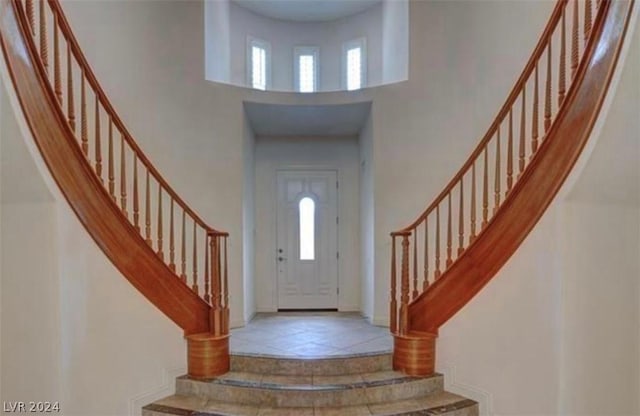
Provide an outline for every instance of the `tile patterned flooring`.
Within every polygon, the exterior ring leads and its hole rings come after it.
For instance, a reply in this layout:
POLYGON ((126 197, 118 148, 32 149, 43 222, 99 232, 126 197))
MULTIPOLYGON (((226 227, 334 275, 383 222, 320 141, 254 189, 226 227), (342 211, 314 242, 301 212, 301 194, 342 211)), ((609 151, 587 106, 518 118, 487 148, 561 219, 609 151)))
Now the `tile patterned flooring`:
POLYGON ((282 313, 260 313, 245 327, 231 330, 230 347, 232 354, 243 354, 297 358, 316 358, 391 352, 394 340, 386 327, 371 326, 359 313, 317 312, 284 312, 282 313))

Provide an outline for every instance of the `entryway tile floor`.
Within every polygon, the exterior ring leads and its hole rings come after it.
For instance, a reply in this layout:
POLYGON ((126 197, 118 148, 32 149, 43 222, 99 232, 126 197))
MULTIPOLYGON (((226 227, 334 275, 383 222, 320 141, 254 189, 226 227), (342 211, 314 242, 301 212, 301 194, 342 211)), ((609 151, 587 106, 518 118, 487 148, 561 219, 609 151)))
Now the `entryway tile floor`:
POLYGON ((244 327, 231 330, 230 349, 232 354, 242 354, 296 358, 328 358, 342 356, 392 352, 393 340, 388 328, 371 325, 359 313, 319 312, 282 312, 257 314, 251 322, 244 327))

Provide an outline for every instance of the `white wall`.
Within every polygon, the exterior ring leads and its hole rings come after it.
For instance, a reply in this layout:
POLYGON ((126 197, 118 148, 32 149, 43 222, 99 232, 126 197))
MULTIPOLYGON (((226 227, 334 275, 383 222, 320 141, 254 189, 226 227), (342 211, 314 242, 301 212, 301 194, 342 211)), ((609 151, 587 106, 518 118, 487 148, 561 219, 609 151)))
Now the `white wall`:
POLYGON ((640 388, 640 318, 639 313, 640 268, 638 257, 640 250, 640 207, 570 201, 565 204, 563 221, 564 265, 563 312, 564 316, 561 389, 562 393, 560 414, 601 415, 629 415, 640 414, 639 392, 640 388))
POLYGON ((204 26, 205 64, 205 76, 208 80, 220 82, 229 82, 230 76, 230 15, 229 9, 230 3, 228 0, 204 1, 205 22, 204 26))
POLYGON ((59 304, 61 353, 58 359, 61 371, 59 380, 61 405, 66 415, 113 415, 138 414, 142 406, 161 396, 174 393, 172 376, 186 373, 186 346, 181 329, 162 314, 149 302, 119 273, 90 238, 75 216, 65 205, 66 201, 58 201, 58 238, 51 243, 59 248, 59 304))
POLYGON ((361 282, 361 312, 370 322, 374 319, 374 307, 373 302, 375 290, 374 250, 375 238, 374 232, 375 226, 374 189, 373 142, 372 119, 370 114, 359 136, 360 184, 360 242, 361 252, 360 256, 361 282))
POLYGON ((576 183, 569 192, 563 215, 564 230, 563 234, 564 284, 563 296, 564 316, 561 385, 563 391, 560 412, 564 414, 640 414, 640 295, 640 144, 640 33, 636 25, 635 31, 630 32, 627 46, 629 51, 613 99, 604 108, 608 113, 589 159, 576 183))
POLYGON ((57 249, 52 246, 56 228, 54 205, 50 203, 16 202, 2 204, 1 233, 3 250, 2 273, 2 338, 3 342, 1 359, 3 395, 5 400, 29 402, 34 400, 53 401, 60 400, 59 367, 59 321, 56 311, 60 289, 56 271, 57 249))
POLYGON ((553 2, 525 1, 517 2, 483 1, 431 2, 415 1, 410 3, 410 79, 406 82, 382 86, 374 91, 373 120, 373 146, 375 193, 375 310, 374 323, 388 324, 388 287, 390 263, 390 232, 406 226, 416 218, 454 175, 485 132, 522 70, 544 27, 553 7, 553 2), (527 24, 512 18, 516 15, 527 16, 527 24))
POLYGON ((56 228, 54 199, 36 174, 35 164, 29 159, 29 154, 21 139, 11 106, 2 88, 0 100, 1 113, 0 130, 0 214, 0 248, 2 288, 0 292, 2 309, 0 360, 2 392, 4 400, 33 401, 36 396, 44 400, 59 400, 60 394, 58 379, 59 365, 59 322, 56 309, 59 303, 59 277, 57 273, 57 247, 53 244, 56 228))
POLYGON ((628 46, 629 53, 618 83, 613 83, 611 103, 604 106, 604 125, 595 129, 589 148, 578 165, 582 170, 574 174, 520 248, 488 286, 441 329, 438 345, 438 368, 446 374, 451 389, 478 399, 488 414, 632 415, 640 413, 640 261, 638 257, 640 250, 640 133, 639 49, 640 40, 637 29, 628 46))
MULTIPOLYGON (((2 351, 3 339, 2 335, 3 331, 2 318, 3 320, 2 305, 2 289, 3 275, 2 270, 3 266, 2 255, 2 242, 0 236, 0 368, 2 365, 2 351)), ((2 155, 4 154, 2 150, 2 144, 3 130, 2 126, 5 124, 2 121, 4 110, 3 100, 0 100, 0 175, 1 173, 3 164, 2 161, 2 155)), ((0 401, 4 402, 3 397, 2 378, 0 375, 0 401)), ((0 199, 0 232, 2 229, 2 204, 0 199)), ((0 176, 0 198, 2 195, 2 180, 0 176)))
POLYGON ((2 204, 0 223, 2 270, 2 346, 0 360, 2 371, 3 399, 14 401, 59 401, 62 414, 70 415, 112 415, 139 414, 141 405, 173 392, 173 380, 168 374, 184 373, 186 350, 181 331, 133 288, 108 260, 86 232, 50 178, 41 159, 30 136, 22 137, 27 130, 24 120, 14 118, 15 98, 11 104, 3 92, 0 139, 2 204))
POLYGON ((232 326, 244 325, 243 266, 243 146, 243 115, 240 89, 207 82, 204 76, 204 2, 180 2, 174 1, 146 2, 76 1, 63 1, 63 7, 79 42, 103 87, 135 139, 181 197, 212 226, 229 232, 229 272, 232 326))
POLYGON ((256 302, 258 311, 277 311, 277 277, 273 254, 277 252, 276 238, 276 197, 277 193, 276 170, 288 168, 321 169, 337 169, 340 186, 338 194, 338 214, 340 218, 340 225, 338 229, 338 245, 340 253, 339 266, 339 287, 338 310, 343 311, 360 311, 360 270, 359 229, 360 223, 359 202, 358 143, 357 138, 351 137, 338 138, 332 137, 304 138, 289 137, 287 138, 258 138, 256 145, 256 196, 256 247, 260 248, 256 253, 256 302))
POLYGON ((318 91, 330 91, 342 89, 342 43, 366 36, 368 65, 367 81, 370 86, 379 85, 382 81, 382 4, 377 5, 359 14, 327 22, 293 22, 273 19, 256 14, 231 2, 229 7, 231 24, 230 45, 230 83, 238 85, 246 85, 246 59, 247 35, 271 42, 271 89, 277 91, 294 91, 294 46, 316 46, 320 47, 318 87, 318 91))
POLYGON ((244 168, 243 197, 243 269, 244 291, 244 321, 248 323, 255 313, 256 308, 255 293, 255 201, 254 197, 255 193, 255 138, 254 133, 246 117, 244 117, 243 130, 243 164, 244 168))
POLYGON ((437 370, 443 372, 449 389, 475 399, 481 403, 481 414, 512 415, 536 414, 543 415, 557 414, 559 357, 559 333, 561 313, 561 283, 559 250, 560 228, 559 209, 555 205, 550 208, 519 249, 498 274, 473 300, 441 328, 437 344, 437 370))
POLYGON ((404 81, 408 79, 409 45, 409 26, 407 23, 409 20, 409 0, 387 0, 383 2, 383 32, 382 37, 383 41, 382 48, 382 84, 404 81))

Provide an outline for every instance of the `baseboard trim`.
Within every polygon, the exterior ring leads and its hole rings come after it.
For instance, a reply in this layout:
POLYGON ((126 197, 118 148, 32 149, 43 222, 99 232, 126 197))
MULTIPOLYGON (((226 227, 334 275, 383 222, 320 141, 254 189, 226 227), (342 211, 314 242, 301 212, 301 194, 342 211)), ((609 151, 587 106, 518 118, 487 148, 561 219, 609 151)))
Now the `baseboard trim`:
POLYGON ((187 373, 186 367, 183 366, 174 368, 162 370, 162 380, 159 385, 129 399, 128 404, 128 416, 141 416, 142 407, 148 404, 167 396, 175 394, 175 379, 179 376, 183 375, 187 373))
POLYGON ((491 393, 475 386, 470 385, 457 380, 457 375, 456 366, 449 362, 436 362, 436 371, 444 375, 445 390, 458 394, 476 401, 479 405, 479 412, 481 416, 490 416, 494 414, 493 405, 493 397, 491 393))
POLYGON ((341 305, 338 307, 338 311, 341 312, 357 312, 361 314, 362 314, 362 311, 361 311, 359 306, 357 305, 341 305))

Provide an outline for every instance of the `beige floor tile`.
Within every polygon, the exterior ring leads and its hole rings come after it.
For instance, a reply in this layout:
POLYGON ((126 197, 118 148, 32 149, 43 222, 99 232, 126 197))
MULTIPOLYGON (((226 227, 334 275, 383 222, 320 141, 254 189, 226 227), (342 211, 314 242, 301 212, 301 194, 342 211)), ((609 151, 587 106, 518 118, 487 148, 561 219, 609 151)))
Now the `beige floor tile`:
POLYGON ((371 325, 357 313, 308 313, 297 313, 258 314, 247 326, 232 330, 230 346, 231 352, 237 354, 259 354, 267 356, 274 356, 298 358, 308 358, 329 357, 388 351, 391 340, 388 329, 371 325))

